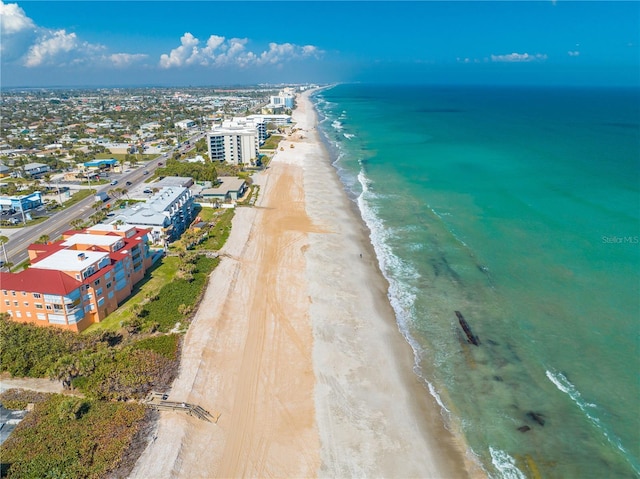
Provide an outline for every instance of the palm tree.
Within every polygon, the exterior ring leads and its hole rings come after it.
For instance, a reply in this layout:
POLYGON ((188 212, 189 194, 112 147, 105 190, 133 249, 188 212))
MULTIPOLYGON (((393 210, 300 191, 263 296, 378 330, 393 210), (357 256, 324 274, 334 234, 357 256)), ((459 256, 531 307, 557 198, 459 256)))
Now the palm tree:
POLYGON ((83 226, 85 221, 83 219, 79 218, 77 218, 70 222, 70 225, 73 229, 78 230, 82 229, 83 226))

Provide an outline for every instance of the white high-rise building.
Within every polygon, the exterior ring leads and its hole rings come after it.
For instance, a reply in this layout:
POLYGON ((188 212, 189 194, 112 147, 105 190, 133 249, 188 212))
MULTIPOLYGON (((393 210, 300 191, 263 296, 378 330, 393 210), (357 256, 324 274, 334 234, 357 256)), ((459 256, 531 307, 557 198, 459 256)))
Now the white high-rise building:
POLYGON ((294 108, 294 102, 295 96, 292 92, 288 91, 282 91, 276 96, 270 96, 270 105, 277 106, 283 106, 286 108, 294 108))
POLYGON ((258 157, 258 133, 256 127, 229 126, 224 127, 217 127, 207 133, 207 141, 209 157, 213 161, 223 161, 230 164, 239 165, 249 165, 255 162, 258 157))
POLYGON ((260 146, 267 138, 267 122, 263 116, 254 115, 246 117, 235 117, 231 120, 224 120, 221 127, 228 128, 239 127, 248 129, 255 128, 257 132, 257 138, 260 146))
POLYGON ((273 123, 278 126, 286 126, 290 125, 292 121, 292 117, 290 115, 280 114, 264 114, 260 115, 249 115, 245 118, 248 120, 251 120, 258 123, 264 123, 265 127, 265 136, 266 134, 266 125, 269 123, 273 123))

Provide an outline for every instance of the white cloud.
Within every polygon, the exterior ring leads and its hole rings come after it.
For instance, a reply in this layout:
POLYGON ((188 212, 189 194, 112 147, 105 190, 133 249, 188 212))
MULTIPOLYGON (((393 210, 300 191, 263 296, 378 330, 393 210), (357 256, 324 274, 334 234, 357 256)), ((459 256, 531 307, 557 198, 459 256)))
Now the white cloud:
POLYGON ((576 50, 574 51, 568 51, 568 55, 572 57, 576 57, 580 55, 580 52, 576 50))
POLYGON ((531 55, 527 53, 510 53, 512 54, 501 55, 497 55, 491 54, 491 62, 528 62, 543 61, 547 60, 547 54, 535 54, 531 55))
POLYGON ((245 46, 248 42, 248 39, 244 38, 232 38, 227 42, 225 42, 223 37, 223 41, 219 47, 222 53, 216 56, 215 53, 209 58, 203 57, 200 64, 207 65, 211 59, 216 65, 230 65, 235 64, 238 66, 245 67, 254 60, 255 55, 251 52, 245 52, 245 46))
POLYGON ((0 28, 3 36, 6 35, 13 35, 22 31, 32 29, 36 26, 33 22, 17 4, 6 4, 0 1, 0 28))
MULTIPOLYGON (((105 45, 86 42, 74 32, 64 29, 52 29, 37 25, 17 3, 5 3, 0 0, 0 51, 3 65, 7 65, 12 63, 29 68, 48 66, 67 67, 73 65, 78 65, 120 68, 143 64, 150 56, 144 53, 110 52, 105 45)), ((319 57, 322 53, 316 46, 310 45, 301 46, 290 43, 270 43, 267 50, 255 52, 248 49, 249 38, 227 38, 213 34, 204 42, 187 31, 180 39, 180 45, 170 51, 160 56, 159 66, 165 69, 196 65, 207 66, 229 66, 242 67, 266 65, 279 65, 294 59, 313 57, 319 57)))
POLYGON ((181 45, 175 49, 171 50, 170 54, 161 54, 160 66, 164 68, 168 68, 176 66, 181 66, 187 62, 192 57, 198 54, 197 46, 199 42, 192 34, 187 32, 181 38, 181 45))
POLYGON ((16 62, 27 68, 33 68, 47 65, 62 66, 89 64, 93 65, 122 67, 142 60, 149 56, 142 54, 117 53, 111 54, 105 53, 108 49, 103 45, 90 43, 82 40, 73 32, 68 32, 64 29, 55 30, 36 25, 17 4, 5 4, 0 0, 0 50, 3 64, 16 62))
POLYGON ((114 66, 118 68, 122 68, 133 65, 133 64, 142 62, 148 58, 148 55, 144 54, 115 53, 107 56, 106 59, 114 66))
POLYGON ((242 67, 254 65, 273 65, 280 64, 293 59, 318 56, 322 53, 316 46, 310 45, 301 46, 289 43, 270 43, 268 50, 258 53, 247 50, 248 38, 227 38, 216 35, 211 35, 202 49, 200 45, 200 40, 187 31, 180 39, 181 45, 171 50, 169 54, 161 54, 159 65, 163 68, 169 68, 187 66, 195 64, 205 66, 211 65, 218 66, 232 65, 242 67))
POLYGON ((32 43, 36 35, 34 23, 17 4, 6 4, 0 1, 0 51, 3 62, 10 62, 19 59, 27 50, 32 43))
POLYGON ((24 65, 28 67, 33 67, 52 62, 56 58, 77 48, 78 42, 76 34, 72 33, 67 34, 65 30, 57 30, 41 37, 38 42, 31 46, 24 59, 24 65))

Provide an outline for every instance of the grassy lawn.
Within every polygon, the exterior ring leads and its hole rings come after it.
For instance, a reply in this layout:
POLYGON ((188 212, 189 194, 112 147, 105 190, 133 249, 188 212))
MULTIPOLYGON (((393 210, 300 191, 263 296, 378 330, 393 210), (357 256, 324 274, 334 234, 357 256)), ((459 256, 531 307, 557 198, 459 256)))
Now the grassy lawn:
POLYGON ((81 201, 86 197, 93 196, 97 191, 93 189, 82 189, 72 195, 71 198, 63 203, 63 208, 67 208, 81 201))
POLYGON ((260 148, 263 149, 273 150, 276 149, 279 143, 283 138, 283 136, 279 135, 271 135, 260 148))
POLYGON ((204 207, 195 215, 200 217, 202 221, 208 222, 213 221, 214 218, 216 218, 220 210, 218 209, 208 207, 204 207))
POLYGON ((92 325, 83 332, 83 334, 99 330, 117 331, 120 327, 120 323, 129 320, 133 317, 133 310, 136 305, 143 302, 146 297, 155 295, 165 285, 170 283, 173 279, 178 268, 179 259, 176 257, 165 257, 153 268, 147 273, 146 277, 135 286, 131 296, 103 321, 92 325))
POLYGON ((213 250, 217 251, 222 248, 230 233, 232 220, 235 213, 233 208, 218 210, 218 215, 213 221, 216 223, 210 228, 207 240, 200 244, 196 249, 213 250))

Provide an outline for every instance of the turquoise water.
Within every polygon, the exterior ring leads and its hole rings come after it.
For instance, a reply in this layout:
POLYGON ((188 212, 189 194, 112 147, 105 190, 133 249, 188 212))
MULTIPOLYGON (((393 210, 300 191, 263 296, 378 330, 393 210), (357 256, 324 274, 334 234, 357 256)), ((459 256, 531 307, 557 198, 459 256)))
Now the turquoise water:
POLYGON ((326 141, 346 189, 367 222, 382 270, 390 282, 390 297, 401 329, 416 352, 416 371, 442 406, 448 426, 467 441, 470 451, 492 477, 619 478, 640 476, 640 349, 640 91, 632 90, 447 88, 340 85, 314 95, 326 141), (468 342, 455 312, 459 310, 481 343, 477 347, 468 342))

